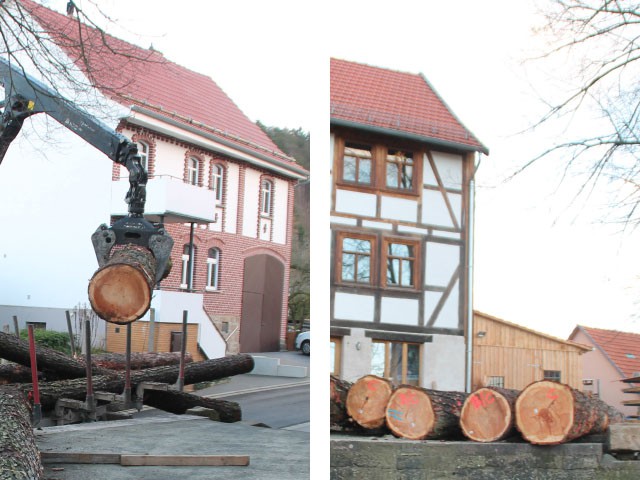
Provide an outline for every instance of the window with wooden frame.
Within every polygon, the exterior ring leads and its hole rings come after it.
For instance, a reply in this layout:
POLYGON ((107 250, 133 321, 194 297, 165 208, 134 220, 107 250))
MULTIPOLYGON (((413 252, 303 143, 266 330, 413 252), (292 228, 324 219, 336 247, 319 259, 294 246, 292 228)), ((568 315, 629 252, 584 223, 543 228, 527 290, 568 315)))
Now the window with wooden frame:
POLYGON ((497 387, 504 388, 504 376, 488 376, 486 379, 485 386, 490 387, 497 387))
POLYGON ((261 182, 261 206, 260 211, 263 216, 270 216, 272 211, 273 191, 273 184, 270 180, 266 179, 261 182))
POLYGON ((386 287, 415 289, 418 285, 417 278, 417 273, 419 242, 397 239, 384 239, 383 250, 383 263, 385 266, 385 273, 384 278, 386 287))
POLYGON ((549 370, 544 370, 544 372, 543 376, 544 380, 549 380, 554 381, 561 382, 561 371, 549 370))
POLYGON ((149 144, 143 141, 137 141, 138 153, 140 157, 140 161, 142 166, 144 170, 148 172, 148 164, 149 148, 149 144))
POLYGON ((342 181, 349 182, 357 184, 372 185, 373 177, 373 163, 372 150, 370 146, 362 144, 358 144, 347 142, 345 145, 342 166, 342 181))
POLYGON ((221 204, 223 199, 224 177, 224 166, 216 163, 212 165, 212 169, 211 188, 215 191, 215 196, 216 204, 221 204))
POLYGON ((193 282, 195 266, 196 248, 197 247, 193 246, 193 261, 191 261, 191 248, 189 244, 185 244, 183 247, 182 264, 181 282, 180 287, 182 289, 193 289, 193 282))
POLYGON ((419 385, 420 381, 420 349, 421 345, 416 343, 384 341, 373 340, 371 348, 371 374, 386 378, 397 384, 419 385))
POLYGON ((413 180, 414 165, 413 152, 396 149, 389 149, 386 155, 385 164, 385 186, 388 188, 409 191, 414 191, 414 178, 413 180))
POLYGON ((197 157, 189 157, 187 167, 187 183, 194 185, 198 185, 198 177, 200 162, 197 157))
POLYGON ((208 250, 207 267, 207 284, 205 289, 208 291, 217 291, 219 288, 219 278, 220 256, 220 250, 217 248, 212 248, 208 250))
POLYGON ((353 234, 345 232, 339 232, 337 238, 337 253, 336 257, 338 260, 336 271, 337 280, 341 283, 348 283, 366 285, 372 285, 374 280, 373 275, 375 244, 375 237, 358 234, 353 234))

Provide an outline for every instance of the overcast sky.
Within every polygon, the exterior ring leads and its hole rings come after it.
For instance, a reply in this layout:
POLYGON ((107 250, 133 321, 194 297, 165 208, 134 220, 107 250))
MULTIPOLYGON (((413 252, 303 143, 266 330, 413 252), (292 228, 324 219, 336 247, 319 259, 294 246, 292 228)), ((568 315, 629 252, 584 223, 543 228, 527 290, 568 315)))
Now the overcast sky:
MULTIPOLYGON (((502 179, 553 141, 553 134, 518 134, 543 111, 539 98, 557 89, 546 81, 542 71, 556 68, 544 63, 521 63, 542 48, 540 37, 531 32, 537 21, 533 2, 500 0, 442 2, 357 0, 316 2, 270 1, 203 2, 186 0, 162 4, 149 0, 101 0, 100 5, 126 30, 113 32, 143 46, 153 45, 171 60, 212 77, 251 119, 275 126, 312 130, 312 172, 326 175, 328 148, 320 143, 328 131, 328 60, 330 56, 425 75, 463 122, 491 150, 478 171, 475 259, 475 309, 564 338, 578 324, 640 332, 640 325, 633 315, 639 295, 637 275, 640 260, 635 235, 600 223, 599 195, 590 203, 571 203, 577 182, 569 178, 558 191, 561 168, 546 162, 506 183, 502 179)), ((329 207, 325 189, 315 190, 312 208, 323 215, 329 207)), ((329 278, 324 264, 313 272, 323 282, 329 278)), ((325 233, 315 230, 316 246, 327 245, 325 233)), ((67 1, 47 0, 49 5, 62 11, 67 1)), ((329 312, 317 303, 313 311, 321 317, 329 312)), ((76 2, 89 10, 87 0, 76 2)), ((321 287, 320 297, 329 291, 321 287)))

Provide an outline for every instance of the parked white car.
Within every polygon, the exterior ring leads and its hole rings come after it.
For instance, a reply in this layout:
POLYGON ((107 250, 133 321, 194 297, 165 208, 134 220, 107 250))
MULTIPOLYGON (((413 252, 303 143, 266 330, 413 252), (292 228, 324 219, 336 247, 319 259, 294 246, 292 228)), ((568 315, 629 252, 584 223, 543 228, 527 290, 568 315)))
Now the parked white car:
POLYGON ((310 355, 310 331, 301 332, 301 333, 297 335, 295 342, 295 346, 296 350, 300 350, 305 355, 310 355))

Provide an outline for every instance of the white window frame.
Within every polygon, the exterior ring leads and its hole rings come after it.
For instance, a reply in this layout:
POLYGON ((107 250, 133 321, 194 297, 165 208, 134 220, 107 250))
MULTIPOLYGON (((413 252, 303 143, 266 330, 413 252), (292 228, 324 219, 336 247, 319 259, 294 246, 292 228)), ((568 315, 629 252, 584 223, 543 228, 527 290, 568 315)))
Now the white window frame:
POLYGON ((273 181, 266 179, 262 181, 261 196, 261 206, 260 210, 262 216, 270 216, 271 214, 273 198, 273 181))
POLYGON ((206 287, 205 287, 207 291, 219 291, 220 260, 221 253, 219 248, 214 247, 214 248, 209 249, 207 260, 207 283, 206 287), (215 251, 215 255, 213 258, 210 254, 215 251))
MULTIPOLYGON (((186 278, 189 272, 189 267, 190 253, 191 249, 189 244, 185 244, 183 248, 182 261, 182 268, 180 289, 188 289, 190 283, 193 287, 193 280, 194 272, 195 268, 191 267, 190 278, 186 278)), ((195 245, 193 249, 195 255, 195 245)))
POLYGON ((188 177, 187 180, 189 184, 198 186, 198 176, 200 161, 197 157, 191 156, 188 161, 188 166, 187 173, 188 177))
POLYGON ((149 145, 147 142, 143 141, 137 141, 138 149, 138 153, 141 159, 141 165, 143 166, 144 170, 148 172, 148 161, 149 149, 149 145))
POLYGON ((224 179, 224 167, 217 163, 213 165, 212 174, 212 188, 215 193, 216 204, 221 204, 223 199, 224 179))

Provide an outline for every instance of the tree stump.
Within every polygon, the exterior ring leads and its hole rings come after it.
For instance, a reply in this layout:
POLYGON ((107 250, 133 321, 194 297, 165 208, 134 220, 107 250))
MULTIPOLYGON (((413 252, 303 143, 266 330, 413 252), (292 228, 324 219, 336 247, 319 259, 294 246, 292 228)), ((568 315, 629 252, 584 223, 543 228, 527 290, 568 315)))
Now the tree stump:
POLYGON ((606 409, 600 402, 564 384, 547 380, 542 380, 531 384, 520 393, 515 404, 515 416, 516 426, 526 440, 533 444, 552 445, 563 443, 590 434, 603 433, 608 426, 609 421, 606 409))
POLYGON ((23 479, 41 479, 44 474, 31 423, 31 414, 24 395, 20 391, 3 386, 0 390, 0 479, 4 480, 23 479))
POLYGON ((501 440, 508 437, 514 433, 514 419, 513 408, 519 391, 492 387, 484 387, 477 390, 468 396, 463 405, 460 416, 460 424, 463 434, 470 439, 479 442, 492 442, 501 440))
POLYGON ((395 436, 416 440, 424 439, 451 438, 461 437, 459 422, 461 409, 467 394, 460 392, 447 392, 423 389, 415 386, 403 385, 395 389, 389 400, 386 411, 386 422, 389 429, 395 436))
POLYGON ((141 318, 148 310, 150 306, 153 289, 155 285, 156 260, 151 251, 142 247, 129 244, 114 252, 105 265, 98 269, 90 280, 88 291, 90 303, 93 309, 99 317, 111 323, 120 324, 128 324, 141 318))
POLYGON ((348 427, 350 420, 346 410, 346 403, 349 390, 352 384, 336 377, 330 374, 330 426, 343 428, 348 427))
POLYGON ((358 424, 366 429, 376 429, 384 425, 387 405, 393 389, 391 383, 386 379, 372 375, 367 375, 356 381, 350 388, 348 392, 346 403, 347 414, 358 424))

